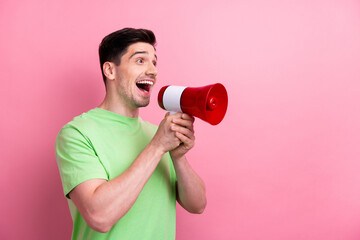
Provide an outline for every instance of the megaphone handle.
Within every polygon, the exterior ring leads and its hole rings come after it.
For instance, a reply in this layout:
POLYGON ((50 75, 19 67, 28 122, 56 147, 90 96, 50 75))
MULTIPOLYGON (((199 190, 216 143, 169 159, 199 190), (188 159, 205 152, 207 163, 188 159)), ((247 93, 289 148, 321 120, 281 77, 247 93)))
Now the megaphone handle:
POLYGON ((169 111, 170 115, 176 114, 178 112, 174 111, 169 111))

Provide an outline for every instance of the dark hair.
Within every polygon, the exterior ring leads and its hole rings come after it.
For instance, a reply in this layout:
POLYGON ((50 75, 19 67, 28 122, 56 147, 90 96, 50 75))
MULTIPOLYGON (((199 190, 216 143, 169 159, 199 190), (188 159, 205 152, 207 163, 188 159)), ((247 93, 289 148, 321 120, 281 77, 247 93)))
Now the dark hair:
POLYGON ((132 44, 139 42, 143 42, 148 43, 155 47, 156 41, 155 35, 152 31, 145 29, 124 28, 124 29, 119 30, 112 33, 103 38, 103 39, 99 46, 99 51, 100 65, 104 82, 106 86, 106 77, 103 71, 103 64, 108 61, 113 62, 119 66, 121 57, 127 52, 128 47, 132 44))

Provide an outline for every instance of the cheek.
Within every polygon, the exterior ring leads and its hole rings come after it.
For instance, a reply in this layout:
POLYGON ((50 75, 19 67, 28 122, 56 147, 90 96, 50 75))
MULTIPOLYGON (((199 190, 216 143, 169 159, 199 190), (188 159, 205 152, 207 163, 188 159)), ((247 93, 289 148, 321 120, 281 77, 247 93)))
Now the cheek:
POLYGON ((134 85, 135 85, 136 80, 140 77, 143 76, 145 71, 144 72, 145 67, 141 65, 131 64, 125 66, 120 69, 119 74, 120 84, 124 86, 127 85, 129 85, 127 87, 129 88, 134 85))
POLYGON ((144 72, 145 72, 146 66, 145 64, 130 64, 126 70, 127 73, 130 77, 130 75, 134 77, 138 77, 140 75, 144 72))

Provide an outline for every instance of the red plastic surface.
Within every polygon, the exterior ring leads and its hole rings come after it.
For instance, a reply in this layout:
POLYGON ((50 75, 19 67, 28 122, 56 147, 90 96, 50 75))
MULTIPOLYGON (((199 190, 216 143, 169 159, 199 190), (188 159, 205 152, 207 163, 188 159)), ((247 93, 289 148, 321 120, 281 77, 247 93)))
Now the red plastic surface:
POLYGON ((163 103, 163 96, 166 89, 169 85, 162 87, 159 92, 158 95, 158 103, 161 108, 165 110, 166 110, 163 103))
POLYGON ((213 125, 219 124, 223 119, 226 113, 228 104, 228 99, 227 92, 224 86, 219 83, 214 84, 196 88, 189 87, 185 89, 181 97, 181 107, 183 111, 189 114, 197 117, 213 125))
MULTIPOLYGON (((219 124, 223 119, 226 113, 228 104, 228 99, 227 92, 224 86, 219 83, 214 84, 201 87, 188 87, 182 92, 180 103, 182 111, 191 115, 199 118, 213 125, 219 124)), ((166 86, 161 88, 158 95, 158 102, 160 107, 164 109, 163 99, 163 95, 165 91, 168 86, 166 86)))

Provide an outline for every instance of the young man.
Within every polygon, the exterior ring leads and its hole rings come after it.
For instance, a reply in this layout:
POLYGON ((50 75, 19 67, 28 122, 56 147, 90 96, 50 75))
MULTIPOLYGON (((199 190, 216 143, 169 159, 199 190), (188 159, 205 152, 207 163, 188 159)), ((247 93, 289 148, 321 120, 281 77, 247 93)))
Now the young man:
POLYGON ((103 102, 96 108, 75 118, 61 129, 56 140, 56 155, 65 194, 67 198, 73 220, 73 230, 72 239, 175 239, 175 211, 176 201, 190 213, 202 213, 206 205, 205 184, 190 166, 185 155, 194 145, 193 117, 183 113, 171 114, 167 113, 158 128, 139 117, 139 108, 149 105, 151 91, 157 79, 155 46, 156 40, 154 35, 150 30, 126 28, 105 36, 99 48, 100 62, 106 89, 106 95, 103 102))

